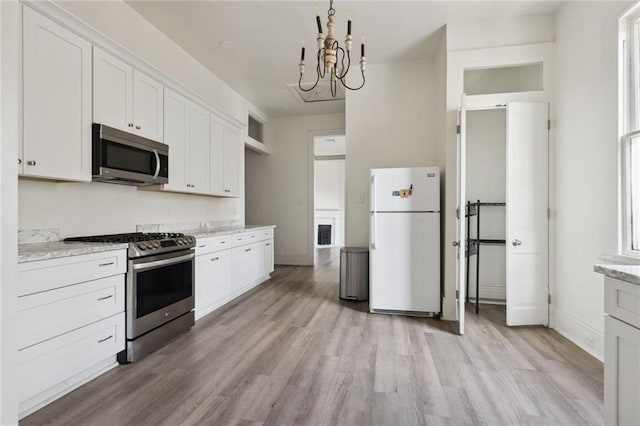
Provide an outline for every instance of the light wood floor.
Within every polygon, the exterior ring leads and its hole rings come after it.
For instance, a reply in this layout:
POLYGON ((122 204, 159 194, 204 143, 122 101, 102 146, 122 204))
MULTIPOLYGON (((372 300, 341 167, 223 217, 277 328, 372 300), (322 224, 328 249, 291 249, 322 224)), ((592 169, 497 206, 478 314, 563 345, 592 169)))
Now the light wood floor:
POLYGON ((123 425, 180 424, 207 425, 256 424, 362 425, 465 424, 509 425, 514 424, 603 424, 603 365, 552 330, 540 327, 506 328, 503 308, 483 304, 479 317, 469 310, 466 336, 451 334, 453 324, 439 320, 368 314, 367 304, 341 301, 338 297, 338 249, 321 249, 316 268, 278 266, 271 280, 236 301, 199 321, 191 331, 138 363, 118 367, 23 420, 22 425, 57 424, 123 425))

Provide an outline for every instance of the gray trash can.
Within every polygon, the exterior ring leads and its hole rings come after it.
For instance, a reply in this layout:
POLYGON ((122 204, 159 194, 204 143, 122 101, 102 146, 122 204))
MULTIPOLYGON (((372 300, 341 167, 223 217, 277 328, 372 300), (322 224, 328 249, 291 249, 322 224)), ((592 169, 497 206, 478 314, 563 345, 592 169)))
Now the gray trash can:
POLYGON ((369 292, 369 252, 367 248, 347 247, 343 247, 340 251, 340 298, 344 299, 362 301, 368 300, 369 292))

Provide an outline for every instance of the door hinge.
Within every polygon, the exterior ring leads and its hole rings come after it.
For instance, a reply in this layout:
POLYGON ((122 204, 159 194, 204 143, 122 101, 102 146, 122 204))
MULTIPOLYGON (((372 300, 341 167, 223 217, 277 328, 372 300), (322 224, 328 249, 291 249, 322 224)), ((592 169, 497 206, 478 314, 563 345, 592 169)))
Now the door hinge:
POLYGON ((459 299, 459 290, 456 290, 456 299, 459 299))
POLYGON ((550 130, 551 128, 551 120, 548 120, 547 125, 547 129, 550 130))
POLYGON ((460 219, 460 208, 458 208, 460 207, 456 208, 456 218, 459 219, 460 219))
POLYGON ((461 132, 461 126, 458 124, 456 127, 456 134, 460 134, 461 132))
POLYGON ((548 298, 548 304, 551 305, 551 296, 549 293, 548 298))

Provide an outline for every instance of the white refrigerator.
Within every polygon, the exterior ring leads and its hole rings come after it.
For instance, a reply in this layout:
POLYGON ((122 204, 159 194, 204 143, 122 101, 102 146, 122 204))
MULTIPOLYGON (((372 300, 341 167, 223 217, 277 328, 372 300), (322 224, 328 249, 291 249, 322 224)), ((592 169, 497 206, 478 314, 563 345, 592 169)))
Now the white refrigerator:
POLYGON ((370 278, 370 311, 381 313, 398 313, 412 315, 439 314, 441 305, 440 288, 440 170, 436 167, 418 167, 416 168, 397 168, 371 169, 370 222, 370 278))

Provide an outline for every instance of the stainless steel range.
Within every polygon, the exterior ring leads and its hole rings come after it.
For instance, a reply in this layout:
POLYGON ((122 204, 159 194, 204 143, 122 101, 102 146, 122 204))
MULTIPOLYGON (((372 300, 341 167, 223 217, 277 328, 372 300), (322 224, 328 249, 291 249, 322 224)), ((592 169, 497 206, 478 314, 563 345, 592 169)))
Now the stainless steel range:
POLYGON ((180 334, 194 325, 194 318, 195 238, 178 233, 131 233, 97 236, 68 238, 64 241, 129 243, 128 254, 128 266, 126 282, 126 349, 118 355, 118 361, 122 363, 132 362, 161 347, 169 340, 180 334))

